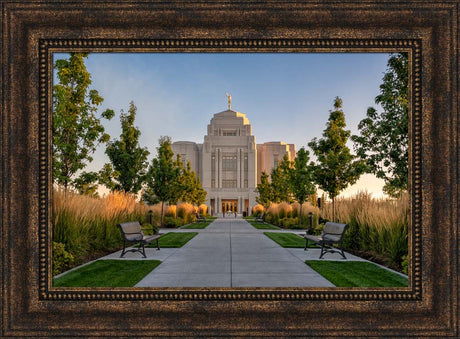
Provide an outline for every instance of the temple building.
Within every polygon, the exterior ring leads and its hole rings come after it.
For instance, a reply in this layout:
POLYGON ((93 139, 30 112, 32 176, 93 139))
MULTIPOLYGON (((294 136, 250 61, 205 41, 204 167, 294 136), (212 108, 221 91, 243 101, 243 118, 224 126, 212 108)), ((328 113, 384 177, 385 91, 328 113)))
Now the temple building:
POLYGON ((186 141, 177 141, 172 143, 172 149, 175 154, 179 154, 184 162, 190 161, 192 169, 197 173, 203 187, 207 192, 207 199, 208 213, 220 216, 228 211, 249 215, 253 206, 257 204, 256 199, 257 193, 256 189, 262 170, 270 174, 272 169, 282 160, 286 153, 291 161, 295 156, 295 145, 281 142, 266 142, 262 144, 257 144, 256 139, 252 132, 252 128, 246 115, 231 109, 229 97, 228 110, 214 114, 207 128, 207 133, 202 144, 186 141))

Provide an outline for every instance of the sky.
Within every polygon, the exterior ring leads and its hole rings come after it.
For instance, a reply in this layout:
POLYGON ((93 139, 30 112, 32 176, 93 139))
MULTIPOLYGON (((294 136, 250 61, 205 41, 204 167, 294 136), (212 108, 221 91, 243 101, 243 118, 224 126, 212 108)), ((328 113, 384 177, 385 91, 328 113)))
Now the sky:
MULTIPOLYGON (((389 55, 385 53, 92 53, 84 60, 92 81, 91 88, 96 89, 104 99, 99 112, 103 112, 107 108, 113 109, 117 115, 110 121, 102 121, 111 139, 118 138, 121 132, 119 117, 121 109, 127 112, 131 100, 137 106, 136 126, 141 130, 140 145, 150 151, 149 162, 156 153, 159 136, 168 135, 175 141, 191 141, 202 143, 213 114, 227 110, 227 91, 232 97, 232 109, 245 114, 252 126, 257 143, 279 141, 296 144, 296 150, 302 147, 309 149, 307 145, 313 138, 321 138, 336 96, 342 98, 347 128, 354 134, 359 134, 358 124, 365 116, 368 107, 372 106, 381 111, 381 107, 375 104, 389 55)), ((382 197, 383 181, 365 173, 356 184, 343 191, 341 196, 348 196, 365 189, 376 197, 382 197)), ((84 169, 98 171, 108 160, 102 144, 94 155, 94 161, 84 169)), ((55 54, 54 59, 66 58, 68 54, 55 54)), ((353 145, 349 141, 348 145, 353 152, 353 145)))

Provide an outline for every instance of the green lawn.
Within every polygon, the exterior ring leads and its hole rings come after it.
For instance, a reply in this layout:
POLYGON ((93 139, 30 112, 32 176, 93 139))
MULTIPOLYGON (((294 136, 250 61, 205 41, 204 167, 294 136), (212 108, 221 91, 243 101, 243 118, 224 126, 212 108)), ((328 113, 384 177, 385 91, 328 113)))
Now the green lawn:
POLYGON ((214 220, 209 220, 211 221, 201 222, 197 222, 190 224, 186 226, 180 227, 183 229, 203 229, 210 225, 213 221, 214 220))
POLYGON ((249 221, 250 224, 257 229, 272 229, 279 230, 280 228, 276 226, 270 224, 257 222, 253 221, 249 221))
MULTIPOLYGON (((291 233, 269 232, 264 232, 264 234, 284 248, 304 248, 305 246, 305 239, 291 233)), ((311 244, 309 244, 309 248, 315 248, 318 246, 311 244)))
POLYGON ((372 263, 366 262, 346 261, 348 262, 311 260, 304 262, 327 279, 337 287, 408 287, 408 279, 399 275, 384 269, 372 263))
POLYGON ((53 283, 54 287, 132 287, 137 283, 162 262, 158 260, 99 260, 90 264, 70 272, 58 278, 54 279, 53 283))
MULTIPOLYGON (((179 248, 183 246, 194 237, 199 233, 195 232, 186 232, 188 233, 170 232, 172 233, 167 233, 162 236, 159 240, 160 249, 161 248, 179 248)), ((145 247, 156 247, 156 242, 152 242, 147 246, 145 247)))

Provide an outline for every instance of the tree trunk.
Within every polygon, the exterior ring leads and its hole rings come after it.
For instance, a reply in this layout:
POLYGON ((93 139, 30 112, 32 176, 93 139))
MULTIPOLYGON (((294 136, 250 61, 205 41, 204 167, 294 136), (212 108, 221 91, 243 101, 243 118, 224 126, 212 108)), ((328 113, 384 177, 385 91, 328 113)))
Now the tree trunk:
POLYGON ((335 222, 335 197, 333 197, 332 200, 332 222, 335 222))
POLYGON ((161 219, 160 223, 161 227, 164 227, 163 221, 164 217, 164 201, 162 201, 161 210, 161 219))
POLYGON ((303 204, 299 202, 300 206, 299 219, 299 221, 300 225, 304 225, 302 223, 302 206, 303 204))

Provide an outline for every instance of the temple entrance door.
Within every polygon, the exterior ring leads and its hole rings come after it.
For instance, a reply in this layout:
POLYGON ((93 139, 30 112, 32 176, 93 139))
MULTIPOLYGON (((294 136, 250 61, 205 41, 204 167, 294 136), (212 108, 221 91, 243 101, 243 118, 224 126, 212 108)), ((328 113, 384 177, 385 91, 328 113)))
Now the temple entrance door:
POLYGON ((233 199, 231 200, 222 200, 222 212, 225 213, 229 211, 234 213, 238 213, 238 201, 237 199, 233 199))

